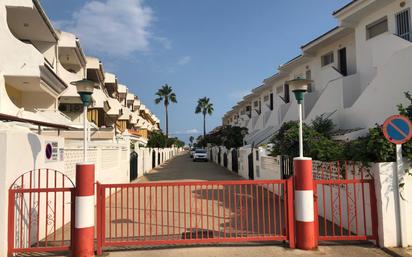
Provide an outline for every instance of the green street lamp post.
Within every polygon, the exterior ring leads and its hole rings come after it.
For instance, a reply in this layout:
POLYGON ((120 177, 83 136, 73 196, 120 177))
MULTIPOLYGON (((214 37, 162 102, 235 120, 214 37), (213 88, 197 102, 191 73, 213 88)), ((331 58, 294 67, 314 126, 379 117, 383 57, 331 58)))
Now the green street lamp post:
POLYGON ((299 157, 303 157, 303 127, 302 108, 302 104, 304 99, 304 95, 307 91, 308 89, 308 85, 313 81, 311 80, 301 78, 297 78, 287 82, 289 85, 292 91, 293 92, 298 103, 299 117, 299 157))
POLYGON ((72 82, 69 84, 75 85, 77 89, 77 92, 80 96, 81 100, 83 104, 83 123, 84 131, 83 129, 84 134, 83 143, 83 161, 87 163, 87 146, 88 148, 87 141, 87 114, 88 106, 91 104, 92 100, 93 89, 99 85, 96 82, 85 79, 80 80, 72 82))

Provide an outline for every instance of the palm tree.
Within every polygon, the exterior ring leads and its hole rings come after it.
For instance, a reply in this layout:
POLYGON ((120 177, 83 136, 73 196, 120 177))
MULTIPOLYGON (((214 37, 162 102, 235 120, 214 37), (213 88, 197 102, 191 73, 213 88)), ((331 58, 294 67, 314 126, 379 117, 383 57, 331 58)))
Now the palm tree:
POLYGON ((175 103, 177 103, 176 96, 171 87, 167 84, 166 84, 160 88, 155 94, 158 97, 155 99, 155 103, 158 104, 163 101, 165 108, 166 130, 166 136, 168 139, 168 107, 170 102, 175 103))
POLYGON ((212 114, 214 110, 213 103, 210 103, 210 99, 206 97, 202 97, 204 98, 199 98, 197 104, 195 111, 195 113, 202 113, 203 115, 203 137, 205 137, 206 133, 206 116, 207 114, 212 115, 212 114))

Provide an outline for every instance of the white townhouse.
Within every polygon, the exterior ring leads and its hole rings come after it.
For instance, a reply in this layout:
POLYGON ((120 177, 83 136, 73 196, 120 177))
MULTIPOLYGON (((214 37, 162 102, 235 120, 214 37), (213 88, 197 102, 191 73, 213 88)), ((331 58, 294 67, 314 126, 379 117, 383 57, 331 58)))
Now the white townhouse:
POLYGON ((61 124, 70 125, 71 121, 58 111, 58 97, 68 88, 68 84, 58 75, 61 68, 58 52, 58 34, 41 8, 38 2, 30 0, 20 1, 5 0, 0 3, 0 54, 1 58, 0 67, 0 115, 5 116, 9 115, 17 119, 35 120, 53 124, 61 124))
POLYGON ((104 72, 102 63, 98 58, 86 56, 81 47, 80 41, 74 34, 55 29, 46 15, 38 0, 5 0, 0 2, 0 54, 2 61, 0 65, 0 116, 2 120, 20 121, 34 131, 76 140, 81 139, 83 135, 78 129, 83 128, 83 112, 82 103, 75 86, 70 83, 85 78, 94 81, 98 85, 92 96, 93 101, 87 113, 90 140, 112 140, 123 133, 128 129, 145 129, 146 140, 150 131, 159 129, 159 120, 145 107, 140 110, 141 103, 137 96, 130 92, 125 85, 118 84, 116 75, 104 72), (49 125, 44 127, 29 125, 30 123, 49 125))
POLYGON ((256 88, 223 117, 223 124, 235 125, 234 115, 244 110, 246 104, 251 110, 251 115, 243 117, 248 121, 241 125, 249 129, 249 133, 245 139, 247 143, 257 145, 266 143, 283 122, 297 119, 297 104, 286 82, 297 77, 307 78, 313 80, 305 97, 304 108, 304 116, 305 122, 310 123, 315 117, 323 114, 332 119, 345 135, 341 138, 352 138, 362 134, 377 123, 381 124, 388 115, 397 113, 397 104, 405 102, 404 92, 412 90, 412 73, 408 70, 412 65, 411 20, 410 9, 412 1, 388 0, 359 0, 353 1, 333 13, 339 25, 315 39, 301 46, 301 54, 279 67, 277 73, 264 80, 262 85, 256 88))

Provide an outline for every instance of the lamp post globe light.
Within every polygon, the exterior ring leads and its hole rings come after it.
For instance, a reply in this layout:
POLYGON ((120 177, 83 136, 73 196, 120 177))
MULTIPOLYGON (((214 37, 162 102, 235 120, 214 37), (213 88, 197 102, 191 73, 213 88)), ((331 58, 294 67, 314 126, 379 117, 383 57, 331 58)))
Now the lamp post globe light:
POLYGON ((289 85, 292 91, 293 92, 298 103, 299 117, 299 157, 303 157, 303 132, 302 103, 304 99, 304 95, 307 91, 308 89, 308 85, 313 81, 311 80, 301 78, 297 78, 287 82, 289 85))
POLYGON ((77 92, 80 96, 81 100, 83 104, 83 125, 84 129, 83 148, 83 161, 86 162, 87 160, 87 109, 90 104, 91 104, 92 100, 92 95, 95 87, 99 85, 95 82, 90 80, 84 79, 80 80, 69 83, 76 86, 77 92))

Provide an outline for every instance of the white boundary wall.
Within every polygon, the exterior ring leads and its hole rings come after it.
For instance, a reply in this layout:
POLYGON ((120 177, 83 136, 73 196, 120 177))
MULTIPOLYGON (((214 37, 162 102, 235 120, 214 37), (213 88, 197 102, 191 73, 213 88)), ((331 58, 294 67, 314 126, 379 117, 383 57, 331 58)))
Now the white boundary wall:
MULTIPOLYGON (((88 159, 95 164, 95 180, 104 183, 125 183, 129 182, 129 176, 130 146, 129 141, 109 142, 93 142, 89 142, 88 159)), ((76 163, 82 162, 83 145, 81 141, 66 141, 64 152, 64 173, 71 178, 74 183, 75 181, 75 175, 76 163)))
MULTIPOLYGON (((8 205, 8 190, 14 180, 24 173, 37 168, 48 168, 63 171, 64 169, 64 163, 59 157, 57 161, 49 162, 46 161, 45 152, 45 146, 48 141, 58 142, 59 148, 64 147, 64 141, 62 138, 46 136, 42 136, 32 133, 28 130, 19 126, 7 125, 2 124, 0 127, 0 206, 3 206, 3 211, 0 211, 0 256, 6 256, 7 246, 7 229, 8 219, 7 215, 8 205)), ((44 181, 44 177, 40 179, 44 181)))

